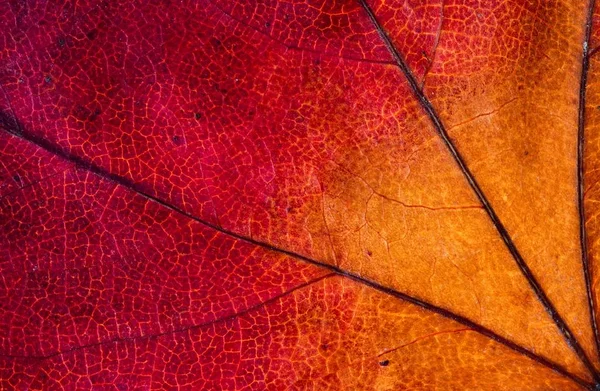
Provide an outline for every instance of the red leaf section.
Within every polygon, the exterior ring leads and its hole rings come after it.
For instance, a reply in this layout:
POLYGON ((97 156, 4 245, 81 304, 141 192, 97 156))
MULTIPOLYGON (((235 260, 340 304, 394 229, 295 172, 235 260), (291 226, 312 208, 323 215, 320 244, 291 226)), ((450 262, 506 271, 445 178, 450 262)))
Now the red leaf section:
MULTIPOLYGON (((323 275, 324 271, 219 233, 111 182, 72 167, 2 199, 2 212, 7 223, 3 226, 2 242, 7 244, 4 270, 4 291, 12 294, 2 300, 7 317, 3 325, 10 338, 3 339, 3 351, 11 355, 48 356, 77 346, 93 344, 101 340, 161 333, 200 323, 209 322, 247 309, 310 280, 323 275)), ((2 140, 7 149, 17 148, 25 142, 2 134, 2 140)))
MULTIPOLYGON (((271 232, 284 230, 301 243, 290 245, 303 253, 311 251, 300 222, 277 221, 322 193, 313 168, 344 153, 337 148, 374 141, 380 143, 393 136, 396 122, 407 116, 404 112, 389 118, 398 107, 383 107, 385 126, 377 117, 383 114, 369 109, 374 101, 381 105, 406 84, 394 68, 387 69, 352 60, 340 67, 344 58, 391 63, 390 55, 358 3, 351 1, 323 2, 269 2, 255 5, 202 1, 168 5, 101 3, 71 5, 54 3, 50 9, 33 6, 6 8, 4 24, 11 27, 6 46, 10 59, 3 76, 3 87, 17 118, 32 132, 105 168, 109 172, 133 179, 141 187, 189 212, 236 232, 273 239, 271 232), (41 30, 23 33, 23 26, 53 26, 49 35, 41 30), (366 115, 343 119, 351 108, 366 115), (274 177, 285 177, 289 183, 273 183, 274 177), (386 133, 367 134, 375 127, 386 133), (372 80, 379 80, 380 87, 373 86, 372 80), (307 127, 321 129, 311 134, 307 127), (341 121, 346 130, 337 130, 341 121)), ((397 15, 407 22, 402 31, 409 33, 403 48, 416 68, 433 43, 438 11, 434 5, 405 4, 402 9, 382 8, 386 14, 397 15)))
MULTIPOLYGON (((55 158, 38 149, 31 159, 40 165, 23 175, 27 178, 46 177, 36 183, 26 185, 2 198, 2 229, 0 241, 5 244, 2 260, 2 335, 2 351, 5 356, 24 357, 34 360, 68 357, 84 348, 133 340, 141 336, 147 339, 170 333, 182 333, 192 328, 201 328, 236 316, 326 276, 324 270, 230 237, 187 218, 116 184, 69 164, 62 171, 56 172, 55 158)), ((21 151, 31 149, 31 145, 15 137, 2 134, 4 163, 12 155, 15 165, 20 164, 21 151)), ((77 364, 81 372, 86 366, 85 361, 77 364)))

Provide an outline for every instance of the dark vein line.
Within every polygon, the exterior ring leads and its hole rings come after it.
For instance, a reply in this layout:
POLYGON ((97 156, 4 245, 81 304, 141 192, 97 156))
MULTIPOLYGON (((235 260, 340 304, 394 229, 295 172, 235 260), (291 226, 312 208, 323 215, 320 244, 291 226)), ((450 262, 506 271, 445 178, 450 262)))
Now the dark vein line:
POLYGON ((434 305, 384 286, 360 276, 338 269, 336 272, 358 282, 374 289, 438 314, 462 324, 475 331, 545 366, 576 382, 586 388, 592 391, 592 386, 575 375, 572 374, 560 365, 534 353, 519 345, 497 334, 493 331, 467 318, 440 307, 434 305))
POLYGON ((173 334, 181 333, 197 329, 235 319, 252 311, 268 305, 299 290, 310 286, 330 277, 338 276, 337 273, 331 272, 298 285, 269 299, 234 313, 218 318, 197 324, 159 333, 127 337, 118 337, 93 343, 73 347, 60 351, 45 355, 38 356, 24 355, 0 355, 0 357, 37 360, 45 360, 77 351, 93 347, 101 346, 113 343, 137 341, 143 339, 153 339, 173 334))
POLYGON ((483 326, 465 317, 443 308, 385 286, 356 274, 344 270, 336 266, 325 263, 291 251, 276 247, 268 243, 244 236, 203 220, 198 217, 147 192, 131 180, 109 172, 105 169, 74 154, 49 141, 30 132, 25 132, 19 121, 0 110, 0 127, 5 131, 23 140, 31 143, 72 163, 77 167, 124 187, 151 201, 225 235, 265 249, 289 256, 332 272, 345 277, 383 293, 420 307, 462 324, 499 343, 557 372, 590 390, 592 386, 586 381, 571 373, 560 364, 545 358, 529 350, 483 326))
POLYGON ((396 347, 388 349, 381 353, 377 355, 378 358, 404 348, 411 345, 439 336, 439 335, 452 334, 464 332, 473 331, 472 329, 468 328, 460 328, 462 329, 449 330, 441 331, 421 336, 411 341, 396 347))
POLYGON ((211 0, 206 0, 206 2, 218 10, 222 14, 237 23, 267 38, 267 39, 280 45, 291 51, 303 52, 310 53, 315 55, 337 59, 377 65, 396 65, 392 60, 381 60, 349 56, 342 55, 331 52, 324 51, 322 52, 318 50, 300 46, 287 44, 287 43, 274 37, 267 32, 263 31, 240 19, 234 16, 220 7, 211 0))
POLYGON ((586 88, 591 54, 589 50, 590 39, 592 31, 593 14, 595 5, 595 0, 589 0, 584 39, 582 47, 582 64, 580 81, 579 100, 578 123, 577 168, 577 178, 578 184, 577 188, 578 196, 578 201, 580 242, 582 263, 586 287, 586 292, 590 315, 590 321, 592 326, 597 353, 600 354, 600 342, 596 317, 596 305, 592 289, 592 272, 588 253, 587 240, 587 236, 585 224, 584 192, 584 168, 585 122, 586 88))
POLYGON ((511 103, 517 100, 519 97, 514 97, 509 100, 503 103, 497 107, 489 111, 477 114, 463 121, 449 125, 448 129, 453 129, 464 125, 477 120, 483 117, 489 116, 498 112, 504 108, 511 103))
POLYGON ((433 206, 421 204, 410 204, 388 196, 379 192, 365 179, 363 177, 347 168, 343 165, 332 160, 331 162, 343 171, 352 176, 358 179, 368 187, 372 192, 374 194, 381 198, 393 203, 398 204, 405 208, 423 209, 431 211, 449 211, 480 210, 484 208, 480 205, 455 205, 453 206, 449 205, 433 206))
POLYGON ((20 187, 18 187, 5 194, 1 195, 0 196, 0 201, 14 194, 23 190, 34 186, 41 182, 48 180, 56 176, 63 174, 68 170, 71 168, 69 167, 64 169, 63 169, 48 175, 36 180, 27 183, 20 187))
POLYGON ((431 56, 430 60, 428 57, 429 62, 423 74, 420 89, 423 90, 426 82, 427 77, 434 64, 435 59, 440 39, 442 32, 444 21, 444 0, 441 0, 440 5, 440 18, 435 37, 431 56))
POLYGON ((600 377, 587 355, 540 285, 515 245, 511 237, 485 195, 450 138, 445 127, 433 106, 420 88, 412 72, 389 37, 365 0, 357 0, 367 14, 381 38, 396 61, 398 66, 405 76, 411 89, 429 118, 471 187, 482 204, 492 222, 518 266, 541 303, 552 318, 567 342, 590 372, 596 382, 600 382, 600 377))

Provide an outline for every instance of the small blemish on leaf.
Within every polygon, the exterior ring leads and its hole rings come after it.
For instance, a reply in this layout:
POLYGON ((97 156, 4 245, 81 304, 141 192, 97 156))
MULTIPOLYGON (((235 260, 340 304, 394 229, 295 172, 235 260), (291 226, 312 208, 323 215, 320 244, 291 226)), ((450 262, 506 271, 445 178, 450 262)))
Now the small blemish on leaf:
POLYGON ((382 360, 384 361, 380 361, 379 364, 380 366, 385 367, 389 365, 390 361, 388 360, 382 360))
POLYGON ((220 87, 218 83, 214 83, 213 86, 213 88, 223 94, 227 94, 228 90, 224 88, 220 87))
POLYGON ((223 46, 222 41, 217 38, 212 37, 210 41, 214 48, 219 49, 223 46))
POLYGON ((62 37, 60 37, 57 42, 59 47, 61 47, 61 48, 65 46, 66 42, 66 40, 62 37))
POLYGON ((181 137, 176 135, 172 137, 172 140, 174 144, 178 145, 182 145, 183 143, 183 141, 181 137))
POLYGON ((526 150, 524 153, 525 156, 528 156, 529 155, 529 151, 526 150))
POLYGON ((16 173, 13 177, 13 180, 18 183, 20 184, 21 182, 21 177, 17 174, 16 173))
POLYGON ((102 112, 100 108, 95 108, 89 117, 89 121, 92 122, 96 120, 102 112))
POLYGON ((197 112, 194 114, 194 118, 197 120, 201 119, 202 115, 201 117, 201 113, 197 112))
POLYGON ((370 258, 373 254, 371 250, 366 250, 366 253, 370 258))
POLYGON ((51 83, 52 79, 49 75, 48 75, 44 77, 44 81, 47 83, 51 83))
POLYGON ((98 30, 96 29, 92 29, 86 33, 86 37, 90 40, 95 40, 98 34, 98 30))

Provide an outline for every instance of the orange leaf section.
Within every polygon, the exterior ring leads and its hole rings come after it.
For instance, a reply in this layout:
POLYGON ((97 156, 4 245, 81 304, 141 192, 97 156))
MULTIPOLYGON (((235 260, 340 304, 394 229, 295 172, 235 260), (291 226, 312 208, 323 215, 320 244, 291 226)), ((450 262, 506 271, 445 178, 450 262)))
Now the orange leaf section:
MULTIPOLYGON (((577 160, 578 102, 582 47, 587 9, 581 1, 488 2, 485 6, 463 1, 444 1, 440 36, 433 63, 428 75, 424 90, 446 126, 451 139, 541 286, 597 367, 598 356, 590 321, 579 239, 579 216, 577 206, 577 160)), ((397 19, 382 19, 383 26, 391 31, 397 19)))

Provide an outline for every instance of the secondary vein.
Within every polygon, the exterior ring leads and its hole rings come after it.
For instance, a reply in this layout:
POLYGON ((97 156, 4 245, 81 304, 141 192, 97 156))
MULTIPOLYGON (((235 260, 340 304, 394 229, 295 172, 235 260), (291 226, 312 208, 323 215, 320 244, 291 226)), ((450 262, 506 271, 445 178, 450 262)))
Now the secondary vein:
POLYGON ((578 116, 577 169, 577 185, 578 201, 579 223, 580 243, 582 264, 586 287, 586 292, 590 315, 590 321, 592 326, 597 353, 600 354, 600 341, 596 317, 596 305, 592 289, 592 271, 589 259, 587 243, 587 235, 585 223, 585 212, 584 199, 585 195, 584 186, 584 175, 585 171, 584 158, 585 134, 585 114, 586 96, 587 78, 589 70, 590 58, 592 54, 589 50, 590 40, 592 30, 593 14, 595 6, 595 0, 589 0, 585 29, 584 40, 582 46, 582 64, 580 82, 578 116))

